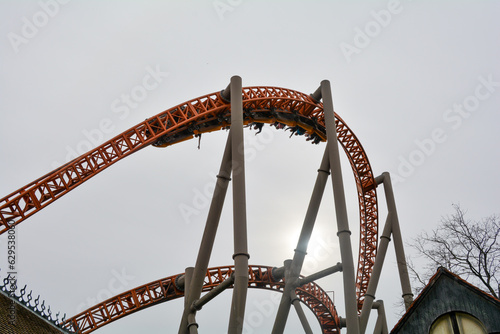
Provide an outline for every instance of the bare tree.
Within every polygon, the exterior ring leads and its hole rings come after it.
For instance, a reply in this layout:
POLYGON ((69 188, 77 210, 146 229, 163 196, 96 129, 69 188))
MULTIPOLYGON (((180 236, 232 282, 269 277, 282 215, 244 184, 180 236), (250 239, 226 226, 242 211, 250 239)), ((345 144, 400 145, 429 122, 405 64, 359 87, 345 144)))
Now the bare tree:
POLYGON ((409 265, 414 281, 420 283, 420 290, 426 281, 435 273, 437 267, 442 266, 466 280, 472 279, 476 282, 481 283, 479 287, 484 289, 496 298, 500 296, 500 246, 499 242, 500 236, 500 217, 494 214, 479 221, 465 220, 465 213, 458 204, 454 204, 455 213, 450 216, 443 217, 439 226, 430 233, 424 232, 416 237, 410 246, 417 250, 419 255, 426 260, 426 264, 418 269, 410 260, 409 265))

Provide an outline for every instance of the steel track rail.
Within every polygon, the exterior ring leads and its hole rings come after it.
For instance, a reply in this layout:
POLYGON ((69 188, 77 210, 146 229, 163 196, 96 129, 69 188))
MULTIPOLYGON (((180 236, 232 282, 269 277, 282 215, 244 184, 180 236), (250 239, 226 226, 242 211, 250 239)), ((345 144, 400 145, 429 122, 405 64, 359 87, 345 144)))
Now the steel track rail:
MULTIPOLYGON (((185 274, 178 274, 148 283, 117 295, 86 310, 65 321, 62 326, 66 330, 77 333, 85 334, 90 333, 112 322, 139 311, 184 296, 184 291, 176 283, 177 279, 185 274)), ((299 298, 315 315, 319 322, 323 333, 340 333, 340 322, 334 304, 325 291, 313 282, 297 288, 296 293, 299 298)), ((250 265, 248 271, 249 282, 247 287, 271 290, 282 292, 285 284, 282 280, 274 280, 272 274, 273 267, 250 265)), ((202 291, 208 292, 230 277, 234 270, 234 266, 208 268, 202 291)))
MULTIPOLYGON (((88 152, 0 199, 0 234, 5 233, 11 224, 17 225, 118 161, 148 146, 165 147, 194 137, 203 133, 219 130, 230 126, 230 104, 217 92, 190 100, 149 118, 88 152)), ((243 87, 244 124, 269 123, 281 128, 285 125, 304 134, 313 142, 326 141, 326 136, 322 105, 306 94, 285 88, 284 87, 243 87)), ((338 141, 342 146, 350 162, 357 187, 360 218, 360 238, 356 285, 357 287, 358 307, 360 311, 374 262, 377 248, 378 220, 377 196, 373 172, 365 152, 356 136, 339 116, 335 114, 338 141)))

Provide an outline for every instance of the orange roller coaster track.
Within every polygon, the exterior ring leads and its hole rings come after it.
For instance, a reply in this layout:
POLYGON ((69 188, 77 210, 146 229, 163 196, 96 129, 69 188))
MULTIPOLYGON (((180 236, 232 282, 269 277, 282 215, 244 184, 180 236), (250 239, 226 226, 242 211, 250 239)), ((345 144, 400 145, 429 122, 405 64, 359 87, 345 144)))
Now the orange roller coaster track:
MULTIPOLYGON (((155 305, 184 296, 184 291, 175 283, 184 274, 179 274, 154 281, 122 293, 98 304, 65 321, 61 327, 70 331, 83 334, 90 333, 114 321, 136 312, 155 305)), ((299 299, 314 313, 318 320, 323 333, 340 333, 340 321, 332 301, 324 290, 314 283, 309 283, 295 289, 299 299)), ((283 280, 275 280, 272 273, 273 267, 251 265, 248 271, 249 279, 248 286, 252 288, 272 290, 283 292, 284 284, 283 280)), ((221 267, 209 268, 206 275, 203 286, 203 291, 208 292, 229 278, 234 273, 234 265, 221 267)))
MULTIPOLYGON (((69 192, 116 162, 148 146, 165 147, 204 133, 230 127, 230 103, 218 92, 200 97, 178 105, 147 119, 97 147, 23 187, 0 200, 0 234, 6 232, 12 224, 18 224, 69 192)), ((316 143, 326 140, 325 123, 322 103, 317 102, 309 95, 285 88, 269 87, 245 87, 242 91, 245 124, 260 124, 267 123, 280 128, 287 126, 297 133, 306 135, 308 139, 316 143)), ((335 118, 338 140, 342 146, 350 162, 357 187, 360 217, 360 244, 356 284, 359 310, 360 311, 374 263, 377 248, 378 218, 376 186, 373 173, 366 154, 356 136, 336 113, 335 118)))

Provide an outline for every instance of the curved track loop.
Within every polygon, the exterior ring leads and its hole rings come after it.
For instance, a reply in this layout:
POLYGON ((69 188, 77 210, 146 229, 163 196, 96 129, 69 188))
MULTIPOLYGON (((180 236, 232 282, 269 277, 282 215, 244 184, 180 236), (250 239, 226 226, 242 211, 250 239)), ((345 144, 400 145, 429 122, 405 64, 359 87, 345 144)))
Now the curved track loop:
MULTIPOLYGON (((18 224, 116 162, 149 145, 164 147, 189 139, 204 133, 230 127, 230 103, 221 97, 221 93, 213 93, 183 103, 147 119, 94 149, 34 181, 0 200, 0 234, 7 231, 10 223, 18 224)), ((243 92, 244 121, 246 125, 268 123, 282 130, 286 126, 297 135, 303 135, 315 143, 326 140, 324 118, 322 105, 306 94, 288 89, 273 87, 244 87, 243 92)), ((378 227, 377 200, 374 177, 367 157, 358 139, 339 116, 335 115, 338 140, 343 147, 351 164, 357 186, 360 217, 360 245, 357 272, 357 286, 358 308, 360 311, 374 262, 377 248, 377 231, 378 227)))
MULTIPOLYGON (((122 293, 90 308, 64 322, 63 327, 70 331, 83 334, 92 332, 114 321, 136 312, 155 305, 184 296, 184 291, 178 288, 175 280, 183 274, 179 274, 161 279, 122 293)), ((309 283, 296 289, 296 293, 300 300, 311 309, 318 319, 323 333, 340 333, 339 318, 332 301, 324 290, 314 283, 309 283)), ((273 267, 251 265, 248 272, 249 276, 248 287, 272 290, 283 292, 284 284, 283 280, 275 281, 272 276, 273 267)), ((234 270, 234 266, 208 268, 202 290, 206 292, 211 290, 230 277, 234 270)))

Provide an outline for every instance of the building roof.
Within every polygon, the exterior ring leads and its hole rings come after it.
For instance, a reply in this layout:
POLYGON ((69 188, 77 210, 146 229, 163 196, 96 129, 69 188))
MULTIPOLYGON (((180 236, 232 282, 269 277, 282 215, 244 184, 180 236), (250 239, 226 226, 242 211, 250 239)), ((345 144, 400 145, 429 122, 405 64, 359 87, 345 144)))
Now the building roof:
POLYGON ((483 320, 485 319, 491 330, 491 333, 500 331, 500 320, 500 300, 478 288, 443 267, 439 267, 437 271, 390 333, 404 333, 403 327, 411 327, 410 322, 419 322, 418 326, 425 326, 429 327, 438 316, 451 311, 461 311, 469 313, 483 320), (487 315, 493 313, 493 317, 487 315))
POLYGON ((5 292, 0 290, 0 333, 11 334, 56 334, 67 333, 67 332, 59 328, 54 324, 19 302, 9 297, 5 292), (11 323, 11 319, 13 320, 13 324, 11 323))

